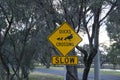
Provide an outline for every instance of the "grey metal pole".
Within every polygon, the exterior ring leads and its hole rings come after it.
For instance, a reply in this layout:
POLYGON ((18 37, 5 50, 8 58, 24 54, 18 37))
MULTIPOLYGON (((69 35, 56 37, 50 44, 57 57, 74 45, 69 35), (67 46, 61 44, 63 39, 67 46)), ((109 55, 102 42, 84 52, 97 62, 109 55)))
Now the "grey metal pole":
POLYGON ((101 80, 100 73, 100 50, 98 48, 98 52, 95 57, 94 62, 94 80, 101 80))
POLYGON ((64 76, 64 80, 66 80, 66 65, 64 65, 64 69, 65 71, 64 76))

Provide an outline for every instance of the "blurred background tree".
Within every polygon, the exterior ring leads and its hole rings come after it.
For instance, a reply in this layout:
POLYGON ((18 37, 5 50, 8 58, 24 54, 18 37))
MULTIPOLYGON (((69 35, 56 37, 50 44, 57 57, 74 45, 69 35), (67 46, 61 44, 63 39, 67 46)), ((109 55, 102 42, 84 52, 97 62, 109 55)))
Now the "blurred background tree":
POLYGON ((119 63, 120 62, 120 58, 119 55, 120 57, 119 51, 120 53, 120 13, 119 15, 120 11, 120 1, 117 1, 117 6, 116 7, 109 16, 108 20, 107 18, 107 24, 106 22, 107 26, 108 36, 110 37, 111 45, 108 55, 110 63, 112 63, 115 69, 116 67, 119 63))

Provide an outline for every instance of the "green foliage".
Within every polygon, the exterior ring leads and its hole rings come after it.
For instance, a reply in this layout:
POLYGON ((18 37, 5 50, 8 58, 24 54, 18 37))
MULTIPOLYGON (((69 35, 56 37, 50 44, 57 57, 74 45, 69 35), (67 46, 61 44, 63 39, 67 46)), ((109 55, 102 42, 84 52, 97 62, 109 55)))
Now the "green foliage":
POLYGON ((120 53, 119 55, 120 49, 120 36, 119 38, 120 34, 120 16, 119 12, 120 14, 120 9, 119 5, 120 1, 118 1, 117 6, 109 16, 107 24, 107 28, 108 34, 111 40, 111 42, 113 42, 113 44, 111 46, 110 51, 109 49, 109 54, 108 54, 110 62, 114 65, 120 64, 119 61, 120 63, 120 57, 119 59, 120 53))
POLYGON ((111 47, 109 52, 108 57, 110 61, 113 65, 115 65, 119 64, 120 66, 120 53, 119 55, 120 49, 120 44, 116 43, 114 43, 111 47))
POLYGON ((112 12, 109 16, 108 21, 107 19, 108 23, 107 21, 107 27, 108 35, 109 35, 111 40, 113 41, 120 42, 120 36, 119 38, 120 34, 120 16, 119 12, 120 14, 120 9, 119 5, 120 1, 118 1, 117 6, 112 12))

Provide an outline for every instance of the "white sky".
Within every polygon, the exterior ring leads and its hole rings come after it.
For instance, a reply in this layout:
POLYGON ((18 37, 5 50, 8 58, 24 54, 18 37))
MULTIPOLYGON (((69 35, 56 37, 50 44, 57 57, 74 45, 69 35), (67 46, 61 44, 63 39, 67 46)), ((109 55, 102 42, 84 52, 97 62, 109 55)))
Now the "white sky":
MULTIPOLYGON (((106 27, 105 26, 101 26, 100 30, 99 39, 99 43, 102 44, 107 45, 109 48, 110 42, 110 40, 107 34, 106 27)), ((79 34, 82 38, 83 39, 82 42, 79 43, 79 45, 89 44, 88 43, 88 39, 87 34, 85 34, 79 33, 79 34)))
POLYGON ((108 36, 106 29, 106 27, 102 28, 102 26, 101 26, 100 30, 99 41, 100 39, 100 44, 103 43, 108 46, 110 46, 110 38, 108 36))

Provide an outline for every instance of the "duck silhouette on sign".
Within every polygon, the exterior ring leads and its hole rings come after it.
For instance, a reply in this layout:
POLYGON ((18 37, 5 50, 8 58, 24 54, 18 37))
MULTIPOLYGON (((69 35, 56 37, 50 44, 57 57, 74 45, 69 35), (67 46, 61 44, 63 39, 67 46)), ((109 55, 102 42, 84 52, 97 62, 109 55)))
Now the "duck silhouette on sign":
POLYGON ((64 40, 71 40, 73 38, 73 34, 70 34, 70 35, 64 38, 64 40))
POLYGON ((57 40, 63 40, 63 37, 58 37, 57 40))

